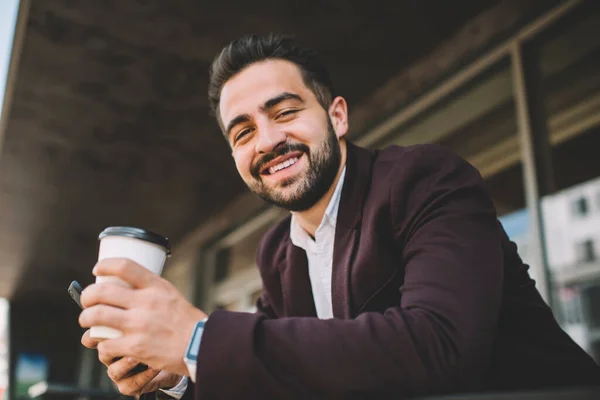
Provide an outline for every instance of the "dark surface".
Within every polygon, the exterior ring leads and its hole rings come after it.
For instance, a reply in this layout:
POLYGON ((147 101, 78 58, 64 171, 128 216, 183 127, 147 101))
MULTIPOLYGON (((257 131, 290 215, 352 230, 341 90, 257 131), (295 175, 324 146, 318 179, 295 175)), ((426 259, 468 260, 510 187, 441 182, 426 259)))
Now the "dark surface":
POLYGON ((600 388, 571 388, 569 389, 561 389, 519 392, 495 393, 486 393, 470 394, 435 397, 426 397, 418 398, 418 400, 596 400, 600 398, 600 388))
MULTIPOLYGON (((496 393, 482 393, 455 395, 427 397, 416 397, 412 400, 596 400, 600 398, 600 388, 571 388, 567 389, 561 389, 534 391, 496 393)), ((194 398, 192 388, 188 388, 182 400, 191 400, 194 398)), ((154 393, 141 395, 141 400, 155 400, 154 393)))
POLYGON ((91 269, 96 259, 98 233, 108 225, 130 225, 149 229, 170 238, 173 244, 244 190, 225 143, 206 107, 207 68, 215 53, 231 39, 247 33, 287 32, 297 34, 303 41, 316 47, 329 65, 335 85, 348 100, 351 109, 390 77, 427 53, 477 14, 499 1, 493 0, 395 2, 391 1, 226 1, 212 2, 176 1, 66 0, 33 0, 0 163, 0 296, 21 297, 27 293, 64 295, 64 290, 74 278, 86 285, 91 282, 91 269))

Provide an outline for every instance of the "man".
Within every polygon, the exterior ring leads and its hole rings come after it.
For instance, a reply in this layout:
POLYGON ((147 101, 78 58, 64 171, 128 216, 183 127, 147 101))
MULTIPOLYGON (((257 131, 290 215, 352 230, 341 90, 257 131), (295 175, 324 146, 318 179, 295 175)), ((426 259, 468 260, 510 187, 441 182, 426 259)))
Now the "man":
POLYGON ((349 126, 346 101, 335 94, 326 72, 313 52, 290 39, 274 36, 248 37, 230 43, 215 60, 211 70, 209 96, 218 121, 230 146, 238 171, 250 190, 269 202, 290 211, 292 215, 272 228, 264 237, 256 255, 264 287, 256 314, 216 311, 209 316, 189 304, 169 283, 128 260, 108 260, 95 266, 95 275, 117 275, 133 285, 133 290, 107 284, 90 286, 82 295, 81 326, 105 325, 124 330, 123 337, 97 343, 84 334, 83 345, 98 348, 99 356, 122 393, 138 394, 159 389, 176 397, 217 398, 402 398, 420 395, 477 391, 513 390, 596 383, 600 377, 598 366, 559 328, 549 308, 540 297, 519 256, 498 222, 494 205, 478 172, 464 160, 436 145, 425 145, 370 151, 355 146, 344 138, 349 126), (128 378, 126 374, 139 361, 152 368, 128 378), (197 352, 197 364, 184 363, 186 349, 197 352), (188 344, 194 334, 202 340, 198 348, 188 344))

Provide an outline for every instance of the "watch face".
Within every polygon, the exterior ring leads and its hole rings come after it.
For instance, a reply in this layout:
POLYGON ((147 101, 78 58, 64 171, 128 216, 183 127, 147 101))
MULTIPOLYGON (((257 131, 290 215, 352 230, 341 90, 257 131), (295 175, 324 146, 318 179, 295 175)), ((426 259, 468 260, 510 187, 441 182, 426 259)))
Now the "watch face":
POLYGON ((195 329, 186 355, 186 358, 192 361, 197 361, 197 358, 201 339, 204 326, 204 324, 198 324, 195 329))

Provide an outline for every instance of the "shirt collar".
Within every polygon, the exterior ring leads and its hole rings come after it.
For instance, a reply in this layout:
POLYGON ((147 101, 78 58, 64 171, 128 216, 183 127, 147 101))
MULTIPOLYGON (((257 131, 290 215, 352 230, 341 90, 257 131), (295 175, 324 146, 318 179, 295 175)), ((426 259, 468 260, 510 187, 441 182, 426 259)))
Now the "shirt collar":
MULTIPOLYGON (((317 233, 321 230, 325 223, 331 227, 335 229, 343 185, 346 170, 346 166, 344 166, 331 199, 325 211, 322 221, 317 229, 317 233)), ((290 239, 295 246, 306 249, 308 241, 313 241, 309 235, 299 224, 296 219, 296 216, 292 214, 290 229, 290 239)))

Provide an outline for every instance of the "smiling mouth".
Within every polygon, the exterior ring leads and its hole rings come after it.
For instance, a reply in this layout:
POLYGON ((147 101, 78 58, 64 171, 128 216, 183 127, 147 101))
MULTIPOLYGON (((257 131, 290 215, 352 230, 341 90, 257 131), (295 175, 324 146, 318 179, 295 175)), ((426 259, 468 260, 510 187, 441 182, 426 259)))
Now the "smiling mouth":
POLYGON ((261 170, 261 174, 266 175, 272 175, 280 171, 288 168, 298 162, 302 155, 302 153, 296 153, 287 155, 279 158, 269 163, 261 170))

